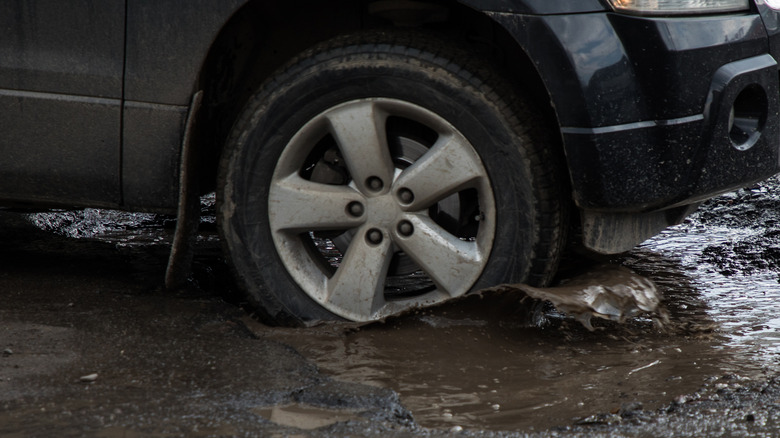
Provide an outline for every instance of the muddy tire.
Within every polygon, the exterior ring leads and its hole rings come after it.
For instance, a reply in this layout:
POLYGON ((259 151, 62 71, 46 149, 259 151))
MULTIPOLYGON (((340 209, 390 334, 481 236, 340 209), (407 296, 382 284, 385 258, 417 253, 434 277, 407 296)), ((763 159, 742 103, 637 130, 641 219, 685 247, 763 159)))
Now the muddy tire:
POLYGON ((253 95, 235 126, 221 162, 218 192, 220 231, 239 285, 269 320, 282 325, 300 325, 323 319, 374 320, 418 306, 426 306, 501 282, 526 282, 541 286, 553 277, 564 237, 565 209, 555 159, 539 122, 516 92, 474 56, 428 36, 373 33, 340 38, 305 52, 264 85, 253 95))

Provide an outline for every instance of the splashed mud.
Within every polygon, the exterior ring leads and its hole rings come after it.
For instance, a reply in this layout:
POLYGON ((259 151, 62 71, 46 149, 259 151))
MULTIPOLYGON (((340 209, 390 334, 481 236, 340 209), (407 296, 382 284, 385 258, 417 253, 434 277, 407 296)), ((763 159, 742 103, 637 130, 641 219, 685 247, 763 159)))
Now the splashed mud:
POLYGON ((522 284, 505 284, 481 291, 478 293, 524 293, 534 299, 551 302, 557 309, 572 316, 583 324, 590 331, 595 330, 591 323, 591 318, 596 317, 623 323, 626 319, 647 313, 654 317, 659 324, 668 323, 668 313, 661 304, 661 296, 655 284, 647 278, 643 277, 624 267, 613 265, 603 265, 593 268, 586 273, 568 280, 561 287, 537 288, 522 284))
POLYGON ((356 421, 360 419, 354 412, 346 410, 326 409, 326 408, 304 405, 296 403, 280 406, 274 406, 255 408, 252 410, 265 419, 283 426, 293 427, 305 430, 313 430, 341 422, 348 421, 356 421))

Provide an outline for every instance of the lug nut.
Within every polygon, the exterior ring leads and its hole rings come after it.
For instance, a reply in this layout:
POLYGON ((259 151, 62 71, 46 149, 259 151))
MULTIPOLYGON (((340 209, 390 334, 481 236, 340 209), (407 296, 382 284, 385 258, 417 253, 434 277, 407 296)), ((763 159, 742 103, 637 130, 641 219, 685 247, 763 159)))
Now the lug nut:
POLYGON ((359 202, 355 201, 348 203, 347 210, 348 214, 354 217, 360 217, 364 214, 365 210, 364 205, 359 202))
POLYGON ((412 191, 406 188, 403 188, 398 191, 398 196, 401 202, 405 204, 411 204, 414 200, 414 195, 412 191))
POLYGON ((384 186, 383 182, 379 177, 373 176, 368 178, 366 183, 367 187, 373 191, 381 191, 384 186))
POLYGON ((381 243, 383 239, 383 234, 380 229, 373 228, 368 231, 366 236, 369 243, 376 245, 381 243))
POLYGON ((407 221, 408 220, 403 220, 398 224, 397 229, 399 233, 403 236, 408 237, 412 235, 414 231, 414 227, 411 222, 407 221))

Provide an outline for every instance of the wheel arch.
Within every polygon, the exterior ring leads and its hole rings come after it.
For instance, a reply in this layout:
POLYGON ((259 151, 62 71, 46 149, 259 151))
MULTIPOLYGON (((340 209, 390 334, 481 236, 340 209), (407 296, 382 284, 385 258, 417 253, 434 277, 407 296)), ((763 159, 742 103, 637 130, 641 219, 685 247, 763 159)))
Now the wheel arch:
POLYGON ((199 164, 197 174, 201 193, 214 190, 217 166, 223 145, 237 116, 254 90, 284 64, 310 46, 345 33, 381 28, 417 27, 441 34, 459 44, 465 44, 473 51, 487 57, 525 96, 533 101, 532 105, 541 113, 553 140, 553 156, 561 160, 556 165, 564 166, 563 144, 560 138, 558 120, 545 84, 526 50, 491 14, 472 7, 473 1, 461 0, 457 3, 428 0, 401 2, 388 2, 368 0, 337 0, 326 2, 307 0, 299 2, 270 2, 256 0, 247 2, 228 19, 213 42, 201 68, 197 88, 204 91, 203 106, 198 116, 197 131, 194 136, 199 164), (386 4, 398 5, 387 12, 386 4))

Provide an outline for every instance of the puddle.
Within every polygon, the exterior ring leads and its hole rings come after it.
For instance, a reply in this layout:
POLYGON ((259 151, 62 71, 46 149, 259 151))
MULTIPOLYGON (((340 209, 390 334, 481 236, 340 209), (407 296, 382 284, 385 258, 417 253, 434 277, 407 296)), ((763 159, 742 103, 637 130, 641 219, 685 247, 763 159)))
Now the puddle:
POLYGON ((524 328, 500 318, 489 308, 499 304, 505 316, 509 307, 506 300, 492 302, 489 296, 448 306, 447 310, 437 309, 345 332, 339 326, 325 326, 306 331, 278 329, 258 332, 293 345, 327 373, 340 380, 367 383, 394 389, 400 394, 402 403, 413 412, 416 421, 424 427, 451 428, 456 426, 494 430, 529 430, 573 423, 595 412, 615 412, 625 404, 640 401, 646 409, 658 408, 678 395, 697 390, 705 376, 720 373, 720 351, 710 335, 668 337, 655 332, 652 320, 631 321, 626 327, 590 332, 575 321, 556 319, 541 328, 524 328))
POLYGON ((777 315, 777 306, 780 301, 780 284, 778 280, 778 271, 767 269, 758 269, 747 272, 726 272, 705 255, 706 248, 730 246, 735 242, 753 240, 761 237, 761 231, 718 227, 710 227, 706 230, 694 225, 669 231, 650 241, 627 257, 625 263, 635 269, 651 275, 654 280, 664 291, 668 305, 676 307, 676 312, 681 318, 693 320, 710 319, 716 324, 717 332, 722 338, 722 347, 738 352, 725 367, 724 372, 755 373, 764 370, 780 371, 780 319, 777 315), (670 260, 677 260, 679 272, 667 269, 670 260))
MULTIPOLYGON (((671 322, 661 331, 651 316, 659 311, 657 297, 639 276, 631 276, 618 267, 584 298, 591 305, 567 307, 565 291, 586 291, 574 281, 562 285, 552 297, 549 290, 523 289, 528 293, 557 301, 560 308, 597 329, 591 332, 576 320, 547 305, 541 305, 510 292, 473 296, 429 310, 419 311, 380 323, 359 327, 327 324, 304 330, 268 328, 246 317, 246 325, 258 336, 282 341, 292 346, 334 379, 391 388, 399 393, 404 406, 411 410, 417 423, 424 427, 527 431, 591 420, 596 413, 615 413, 638 406, 648 411, 667 404, 678 396, 696 391, 709 377, 730 374, 753 377, 780 370, 780 318, 776 309, 780 299, 780 232, 770 231, 780 223, 777 213, 780 202, 765 186, 724 196, 682 226, 672 228, 613 262, 653 281, 671 322), (606 291, 611 300, 600 300, 606 291), (626 302, 615 297, 631 297, 626 302)), ((165 225, 100 228, 88 217, 93 237, 119 245, 153 245, 168 237, 165 225)), ((287 405, 257 412, 269 420, 316 424, 346 415, 287 405)), ((38 225, 45 229, 65 228, 65 234, 81 237, 78 225, 55 223, 52 219, 38 225)), ((209 283, 218 294, 227 280, 209 283)), ((129 219, 143 225, 143 218, 129 219)), ((203 237, 212 244, 214 237, 203 237)))
POLYGON ((98 237, 104 240, 111 240, 111 235, 120 235, 129 236, 145 234, 153 240, 160 240, 159 231, 160 227, 165 225, 165 220, 157 215, 145 213, 128 213, 111 210, 93 209, 86 209, 74 211, 60 211, 36 213, 29 215, 29 221, 42 230, 55 232, 62 235, 74 238, 94 238, 98 237), (137 232, 145 228, 147 232, 137 232), (151 234, 148 230, 154 230, 151 234))
MULTIPOLYGON (((589 421, 597 413, 615 413, 638 405, 647 411, 664 406, 680 395, 697 391, 710 377, 729 374, 755 378, 780 370, 780 322, 776 304, 780 302, 779 263, 773 264, 771 248, 780 248, 780 238, 767 239, 768 229, 759 223, 749 228, 737 222, 707 225, 703 214, 652 239, 615 261, 651 280, 659 290, 670 321, 665 330, 659 330, 648 315, 629 318, 625 324, 593 319, 598 330, 590 333, 577 322, 549 308, 528 309, 528 303, 507 300, 507 295, 474 297, 388 322, 346 331, 335 327, 322 327, 304 332, 276 329, 271 336, 291 344, 335 378, 356 382, 367 382, 397 390, 405 406, 413 412, 416 421, 424 427, 500 430, 531 430, 589 421)), ((616 284, 627 284, 623 277, 616 284)))
POLYGON ((299 404, 290 404, 290 405, 266 407, 253 409, 254 412, 267 420, 280 425, 306 430, 312 430, 332 425, 340 422, 352 420, 358 420, 359 418, 354 412, 341 410, 327 409, 318 407, 299 404))

